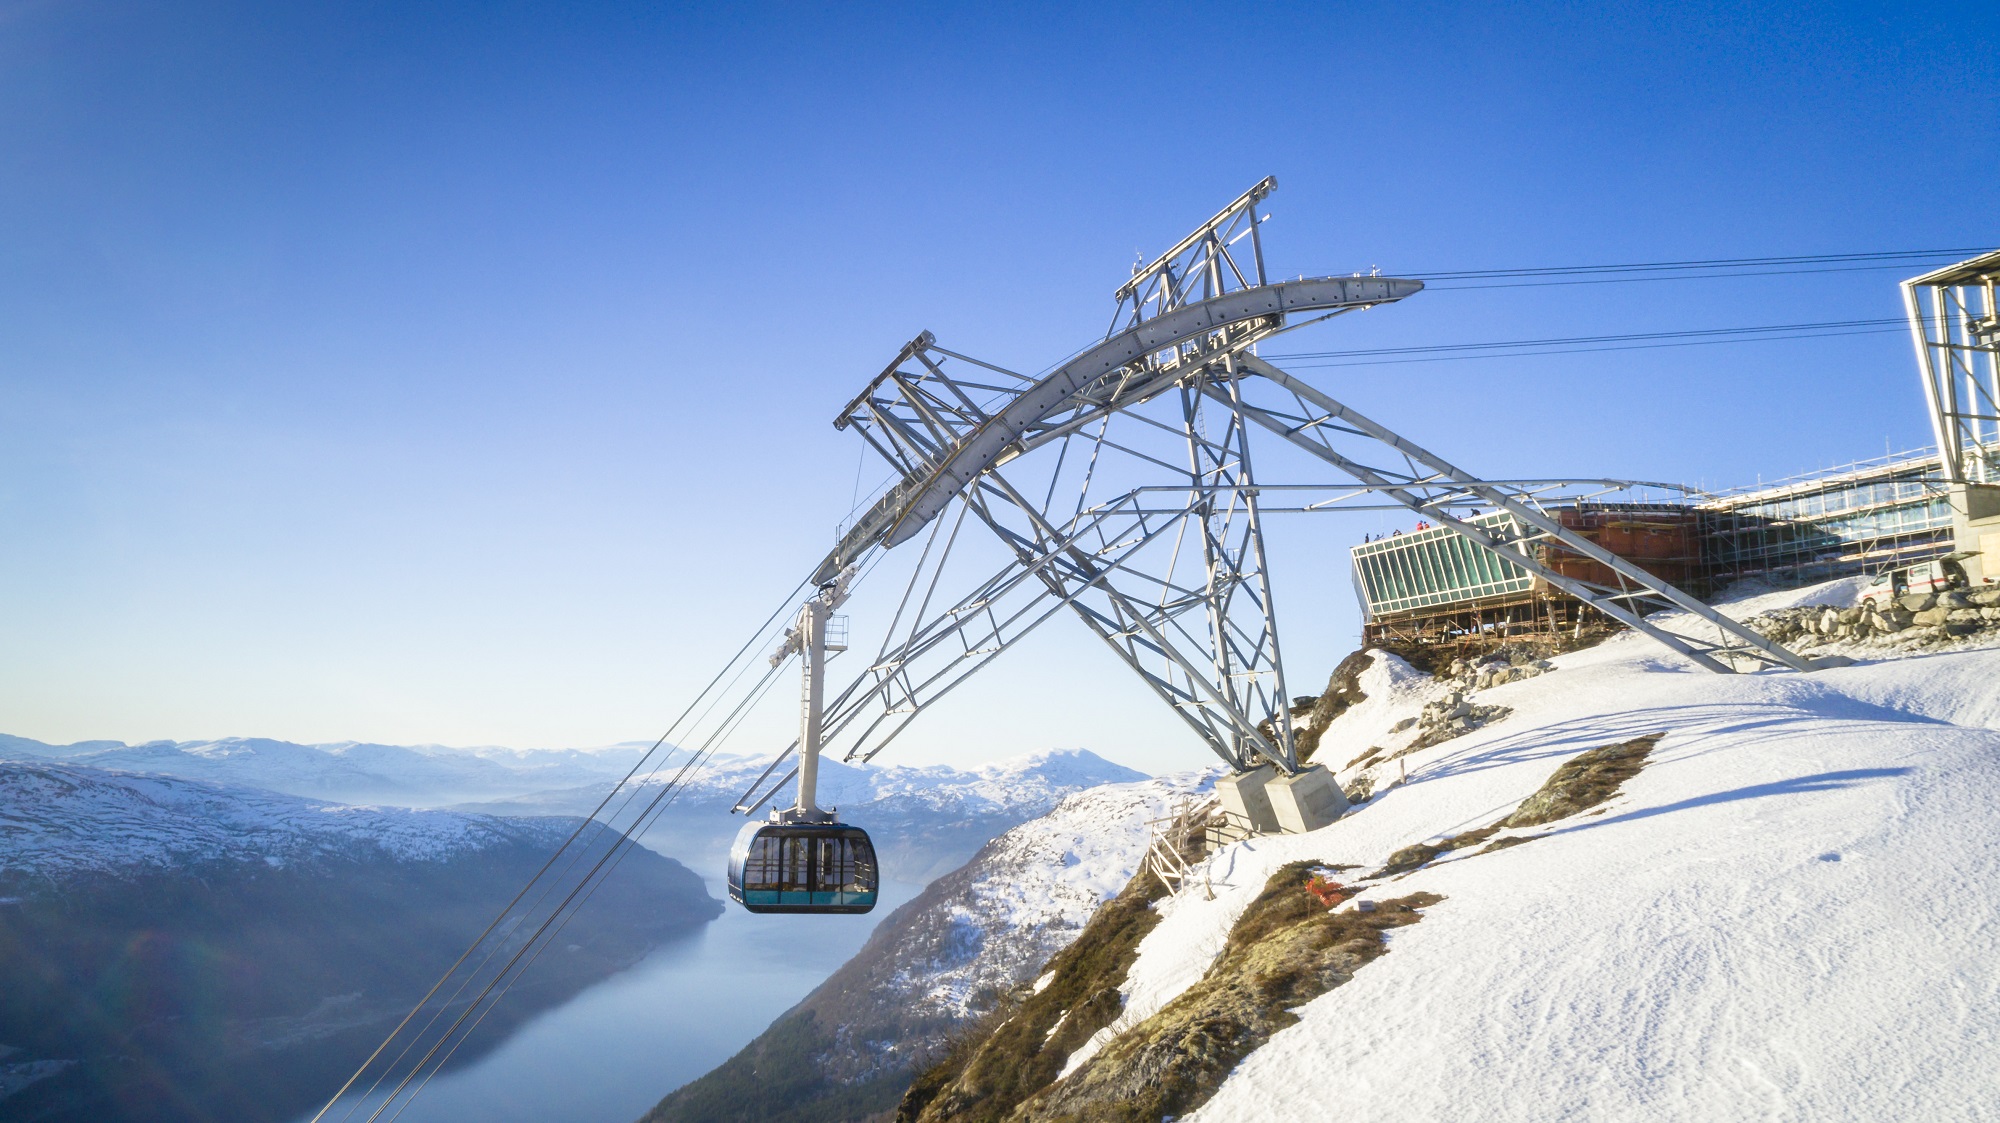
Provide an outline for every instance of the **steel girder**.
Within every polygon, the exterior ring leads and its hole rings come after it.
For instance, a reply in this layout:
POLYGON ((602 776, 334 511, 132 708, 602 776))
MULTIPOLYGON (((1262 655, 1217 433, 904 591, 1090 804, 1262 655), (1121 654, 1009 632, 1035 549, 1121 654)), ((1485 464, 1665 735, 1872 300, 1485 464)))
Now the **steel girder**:
POLYGON ((919 713, 1055 613, 1068 609, 1112 648, 1218 755, 1239 769, 1266 760, 1289 772, 1297 768, 1248 434, 1254 425, 1357 481, 1344 497, 1377 495, 1436 522, 1708 669, 1729 672, 1741 661, 1810 671, 1812 664, 1566 527, 1537 501, 1545 484, 1481 480, 1254 355, 1254 344, 1309 317, 1324 318, 1399 300, 1423 288, 1415 279, 1352 276, 1265 282, 1256 206, 1276 184, 1266 179, 1117 290, 1118 310, 1105 337, 1037 379, 941 347, 930 333, 920 334, 841 412, 835 427, 858 431, 897 472, 892 484, 842 536, 815 576, 822 581, 873 553, 931 532, 879 657, 828 708, 828 737, 845 736, 848 759, 873 757, 919 713), (931 609, 968 515, 1002 545, 1008 559, 945 609, 931 609), (1543 561, 1538 545, 1592 560, 1612 575, 1608 582, 1581 579, 1543 561), (1509 511, 1514 529, 1492 532, 1468 521, 1478 505, 1509 511), (1246 238, 1252 243, 1247 269, 1230 248, 1246 238), (1143 442, 1178 441, 1181 459, 1143 442), (1690 619, 1648 618, 1658 609, 1676 609, 1690 619), (1040 473, 1032 484, 1016 478, 1023 465, 1040 473), (1101 471, 1121 458, 1127 475, 1101 471), (1073 507, 1057 499, 1075 487, 1073 507))
POLYGON ((1514 488, 1479 479, 1256 356, 1248 353, 1230 356, 1230 361, 1287 391, 1291 407, 1267 408, 1241 401, 1235 405, 1250 420, 1421 514, 1710 670, 1729 673, 1737 659, 1805 671, 1814 669, 1809 661, 1567 527, 1514 488), (1614 583, 1604 584, 1568 575, 1538 559, 1528 546, 1537 541, 1586 558, 1611 571, 1614 583), (1514 535, 1482 528, 1442 510, 1469 496, 1511 513, 1520 529, 1514 535), (1370 465, 1336 446, 1343 436, 1378 452, 1389 451, 1400 466, 1370 465), (1648 612, 1673 608, 1696 618, 1698 625, 1648 619, 1648 612), (1700 633, 1712 627, 1715 639, 1700 633))
POLYGON ((1239 290, 1175 308, 1134 325, 1079 353, 1043 379, 1035 380, 938 348, 929 333, 920 334, 834 421, 842 429, 872 420, 910 443, 894 453, 876 444, 904 476, 854 524, 819 569, 826 579, 875 545, 895 546, 914 536, 983 472, 1027 451, 1044 429, 1075 428, 1170 389, 1174 379, 1160 377, 1185 366, 1179 351, 1242 347, 1278 329, 1287 313, 1336 313, 1393 302, 1421 290, 1421 282, 1401 278, 1310 278, 1239 290), (915 360, 935 372, 937 352, 967 361, 1017 383, 956 385, 940 376, 942 392, 921 393, 901 366, 915 360), (988 395, 983 403, 966 391, 988 395))

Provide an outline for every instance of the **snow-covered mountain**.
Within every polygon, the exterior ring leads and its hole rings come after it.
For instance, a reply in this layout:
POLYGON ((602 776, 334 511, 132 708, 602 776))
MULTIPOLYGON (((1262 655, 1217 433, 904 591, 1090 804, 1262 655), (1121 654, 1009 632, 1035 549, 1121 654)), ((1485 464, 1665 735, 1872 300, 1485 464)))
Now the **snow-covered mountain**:
MULTIPOLYGON (((1416 718, 1455 688, 1378 651, 1358 681, 1364 699, 1326 728, 1318 757, 1373 797, 1322 831, 1226 845, 1208 859, 1214 897, 1195 889, 1165 900, 1126 930, 1139 940, 1130 964, 1077 956, 1042 978, 1002 1025, 927 1075, 903 1109, 910 1119, 1172 1117, 1216 1123, 1344 1117, 1664 1120, 1778 1118, 1867 1121, 1995 1118, 2000 1098, 2000 1006, 1992 1002, 2000 945, 1993 895, 2000 873, 2000 651, 1992 630, 1960 640, 1943 634, 1831 645, 1854 665, 1724 676, 1697 671, 1633 634, 1553 659, 1554 671, 1479 690, 1473 700, 1501 715, 1459 737, 1418 749, 1416 718), (1346 885, 1331 910, 1305 887, 1314 871, 1346 885), (1064 1028, 1083 1018, 1099 1028, 1082 1037, 1064 1028)), ((1847 604, 1852 590, 1842 582, 1725 605, 1740 618, 1794 604, 1847 604)))
POLYGON ((419 807, 491 799, 607 781, 622 777, 648 746, 628 743, 596 749, 521 750, 493 747, 461 749, 430 745, 400 746, 355 742, 304 744, 261 738, 229 738, 207 741, 157 741, 134 745, 113 741, 89 741, 61 746, 0 734, 0 760, 53 761, 89 767, 151 773, 260 788, 310 798, 352 803, 419 807))
MULTIPOLYGON (((1067 795, 1105 784, 1139 781, 1144 775, 1081 749, 1034 752, 963 770, 947 766, 849 765, 829 759, 820 763, 819 802, 871 831, 889 877, 916 882, 955 868, 1001 831, 1050 811, 1067 795)), ((710 759, 675 798, 673 807, 643 838, 648 846, 691 863, 718 864, 744 819, 728 811, 769 764, 769 758, 718 754, 710 759)), ((505 814, 588 814, 598 806, 610 784, 601 784, 487 802, 458 805, 460 809, 505 814)), ((794 791, 788 784, 774 802, 788 803, 794 791)))
MULTIPOLYGON (((0 760, 117 770, 260 789, 314 800, 449 810, 510 817, 589 815, 651 746, 634 743, 591 749, 522 750, 492 747, 466 749, 343 742, 311 745, 257 738, 137 744, 96 740, 60 746, 0 734, 0 760)), ((955 867, 995 834, 1049 810, 1065 795, 1101 784, 1139 779, 1143 775, 1081 749, 1032 753, 967 769, 941 766, 821 764, 820 802, 875 830, 887 872, 899 880, 920 881, 955 867)), ((727 811, 770 762, 765 756, 717 754, 704 764, 643 841, 652 848, 706 869, 719 863, 742 820, 727 811)), ((661 776, 676 772, 686 754, 674 749, 661 776)))
POLYGON ((1046 814, 1008 830, 982 848, 968 864, 932 882, 920 895, 884 920, 861 952, 725 1066, 668 1097, 648 1118, 657 1122, 759 1117, 856 1118, 892 1107, 915 1068, 940 1041, 992 1008, 999 996, 1034 977, 1048 957, 1069 944, 1102 904, 1130 881, 1146 851, 1149 821, 1171 815, 1188 800, 1203 798, 1213 786, 1213 771, 1095 787, 1063 798, 1046 814), (790 1074, 780 1083, 765 1078, 773 1070, 790 1074))
POLYGON ((47 883, 83 873, 125 874, 143 867, 169 869, 222 861, 257 861, 273 867, 315 858, 381 857, 393 861, 439 861, 498 846, 523 844, 551 851, 577 826, 575 818, 514 818, 435 811, 355 807, 250 788, 60 764, 0 763, 0 877, 47 883))

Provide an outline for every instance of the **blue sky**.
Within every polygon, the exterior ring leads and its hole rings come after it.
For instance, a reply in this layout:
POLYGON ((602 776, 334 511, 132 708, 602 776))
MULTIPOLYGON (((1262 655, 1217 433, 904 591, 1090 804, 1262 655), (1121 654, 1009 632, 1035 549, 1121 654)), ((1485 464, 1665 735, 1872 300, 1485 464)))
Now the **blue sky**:
MULTIPOLYGON (((1267 237, 1278 273, 1397 272, 1997 245, 1995 15, 1967 6, 1552 5, 720 6, 27 3, 0 5, 0 731, 52 740, 227 736, 562 745, 648 737, 821 552, 852 497, 858 442, 827 424, 840 405, 917 330, 1019 369, 1039 369, 1100 333, 1121 275, 1266 173, 1280 178, 1267 237)), ((1500 476, 1563 472, 1735 485, 1928 442, 1906 337, 1889 335, 1306 372, 1349 400, 1473 469, 1500 476)), ((1297 335, 1288 349, 1391 346, 1896 316, 1893 271, 1441 293, 1297 335)), ((910 736, 905 759, 961 762, 1052 745, 1085 745, 1144 768, 1200 763, 1200 751, 1080 630, 1060 622, 910 736)), ((1320 680, 1356 635, 1343 549, 1376 523, 1353 519, 1292 529, 1273 547, 1294 685, 1320 680)))

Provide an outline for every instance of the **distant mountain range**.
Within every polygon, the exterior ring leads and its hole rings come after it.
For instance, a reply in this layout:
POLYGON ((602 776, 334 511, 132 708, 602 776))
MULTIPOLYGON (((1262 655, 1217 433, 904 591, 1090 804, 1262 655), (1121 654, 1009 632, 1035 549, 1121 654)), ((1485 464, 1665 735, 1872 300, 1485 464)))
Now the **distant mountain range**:
MULTIPOLYGON (((837 809, 842 819, 870 830, 889 878, 917 883, 959 867, 989 840, 1014 826, 1047 813, 1069 795, 1105 784, 1143 780, 1145 775, 1082 749, 1035 752, 963 770, 945 766, 853 766, 830 760, 820 763, 819 804, 837 809)), ((646 845, 707 869, 719 868, 730 841, 746 820, 728 811, 769 763, 767 758, 717 755, 676 795, 674 806, 642 838, 646 845)), ((589 785, 458 806, 454 809, 499 814, 589 814, 610 788, 609 781, 589 785)), ((772 803, 790 803, 794 790, 788 784, 772 803)))
POLYGON ((608 781, 622 777, 647 749, 647 744, 625 744, 596 749, 519 750, 494 747, 399 746, 357 742, 303 744, 264 738, 228 738, 206 741, 154 741, 135 745, 103 740, 56 745, 0 733, 0 760, 55 762, 98 768, 160 774, 258 788, 309 798, 349 803, 423 807, 497 798, 608 781))
POLYGON ((506 845, 552 850, 576 828, 576 818, 516 818, 396 808, 356 807, 253 788, 60 764, 0 763, 0 879, 16 879, 28 884, 56 884, 82 873, 127 876, 149 869, 182 869, 221 862, 260 862, 271 868, 338 859, 377 859, 395 862, 438 861, 506 845))
MULTIPOLYGON (((132 744, 92 740, 63 746, 0 734, 0 760, 117 770, 247 787, 316 800, 458 811, 503 816, 589 815, 650 746, 634 743, 591 749, 456 748, 341 742, 312 745, 258 738, 132 744)), ((1098 785, 1139 780, 1144 775, 1082 750, 1051 750, 964 769, 942 766, 852 766, 829 760, 820 765, 820 802, 874 833, 888 877, 916 883, 959 866, 989 839, 1054 807, 1064 796, 1098 785)), ((768 757, 720 754, 710 759, 642 841, 713 876, 743 818, 728 811, 769 763, 768 757)), ((685 755, 676 749, 670 760, 676 768, 685 755)), ((790 802, 789 786, 776 802, 790 802)))

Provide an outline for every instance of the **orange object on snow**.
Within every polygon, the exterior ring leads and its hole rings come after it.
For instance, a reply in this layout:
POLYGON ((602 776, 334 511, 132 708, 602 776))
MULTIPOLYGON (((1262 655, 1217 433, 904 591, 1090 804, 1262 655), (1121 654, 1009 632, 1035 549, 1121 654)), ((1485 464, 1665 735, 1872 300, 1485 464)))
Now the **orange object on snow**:
POLYGON ((1329 908, 1335 907, 1353 895, 1354 891, 1340 883, 1325 878, 1319 875, 1313 875, 1304 887, 1329 908))

